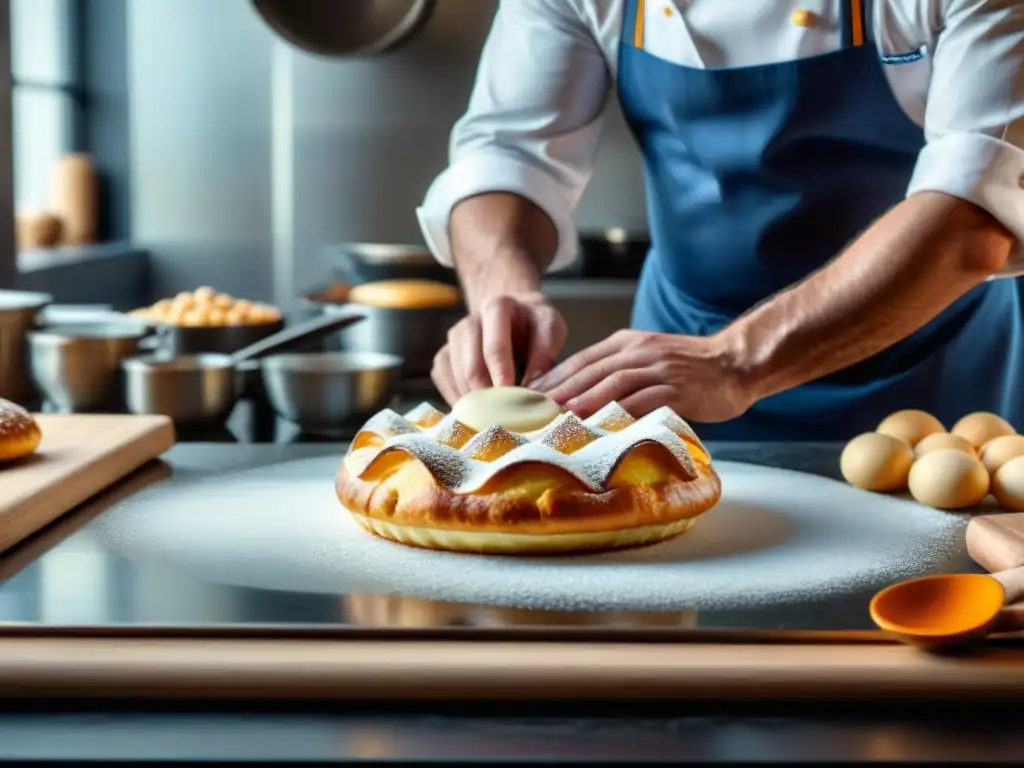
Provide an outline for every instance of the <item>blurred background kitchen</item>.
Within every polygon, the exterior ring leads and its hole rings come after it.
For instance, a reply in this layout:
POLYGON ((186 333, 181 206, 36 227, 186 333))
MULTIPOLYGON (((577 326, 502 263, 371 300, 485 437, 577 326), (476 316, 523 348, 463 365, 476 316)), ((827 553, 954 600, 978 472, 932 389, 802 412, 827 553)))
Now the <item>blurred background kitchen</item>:
MULTIPOLYGON (((403 276, 455 280, 426 254, 414 211, 432 180, 446 165, 449 131, 466 106, 480 52, 498 2, 490 0, 0 0, 0 18, 11 20, 0 36, 4 87, 11 89, 11 114, 0 104, 0 143, 11 140, 13 165, 0 156, 0 199, 11 207, 15 232, 0 227, 0 242, 17 242, 16 254, 0 246, 0 287, 47 293, 49 300, 37 323, 53 325, 88 307, 128 311, 204 286, 279 313, 291 325, 347 300, 347 289, 364 282, 403 276)), ((582 347, 627 324, 637 274, 647 246, 640 159, 614 100, 595 174, 579 209, 580 256, 572 267, 547 279, 544 289, 566 314, 570 330, 566 353, 582 347)), ((424 379, 434 341, 406 352, 404 378, 424 379)), ((396 346, 353 327, 325 347, 396 346)), ((178 352, 232 352, 217 344, 178 352)))

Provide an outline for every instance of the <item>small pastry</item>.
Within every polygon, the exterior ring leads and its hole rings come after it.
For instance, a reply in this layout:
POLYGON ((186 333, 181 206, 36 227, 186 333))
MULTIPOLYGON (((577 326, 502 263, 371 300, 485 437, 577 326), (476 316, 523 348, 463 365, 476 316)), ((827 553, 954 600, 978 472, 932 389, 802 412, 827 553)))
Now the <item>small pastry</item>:
POLYGON ((41 430, 38 424, 28 411, 14 403, 4 399, 0 398, 0 462, 5 462, 23 458, 35 452, 41 442, 42 436, 41 430))

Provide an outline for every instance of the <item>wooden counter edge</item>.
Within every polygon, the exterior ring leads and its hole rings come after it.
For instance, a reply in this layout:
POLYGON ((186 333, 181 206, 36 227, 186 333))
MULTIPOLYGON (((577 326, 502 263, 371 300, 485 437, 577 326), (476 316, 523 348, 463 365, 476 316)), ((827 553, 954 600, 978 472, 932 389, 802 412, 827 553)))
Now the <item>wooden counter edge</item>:
POLYGON ((286 640, 38 638, 0 638, 0 697, 33 698, 268 700, 547 700, 584 699, 599 700, 682 699, 730 701, 776 700, 904 700, 941 698, 1024 699, 1024 651, 993 647, 970 656, 936 657, 898 645, 792 645, 537 643, 383 642, 311 640, 297 644, 286 640))

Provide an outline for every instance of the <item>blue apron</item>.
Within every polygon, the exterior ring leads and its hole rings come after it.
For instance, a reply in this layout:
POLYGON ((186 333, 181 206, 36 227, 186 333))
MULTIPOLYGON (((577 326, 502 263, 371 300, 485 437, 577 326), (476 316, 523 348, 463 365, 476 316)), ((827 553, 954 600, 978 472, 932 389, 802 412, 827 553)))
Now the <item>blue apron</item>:
MULTIPOLYGON (((718 330, 751 307, 823 267, 884 212, 904 198, 924 136, 893 96, 865 16, 854 17, 850 7, 870 4, 843 0, 842 48, 834 53, 768 65, 707 70, 681 66, 643 51, 643 0, 627 0, 619 56, 618 89, 623 111, 642 150, 652 248, 642 270, 631 322, 635 329, 706 336, 718 330)), ((961 416, 976 410, 993 411, 1024 429, 1022 337, 1024 314, 1020 279, 990 281, 968 293, 920 331, 862 363, 758 402, 748 413, 727 423, 701 425, 701 437, 712 440, 841 440, 875 428, 882 418, 900 408, 919 408, 933 413, 948 426, 961 416)))

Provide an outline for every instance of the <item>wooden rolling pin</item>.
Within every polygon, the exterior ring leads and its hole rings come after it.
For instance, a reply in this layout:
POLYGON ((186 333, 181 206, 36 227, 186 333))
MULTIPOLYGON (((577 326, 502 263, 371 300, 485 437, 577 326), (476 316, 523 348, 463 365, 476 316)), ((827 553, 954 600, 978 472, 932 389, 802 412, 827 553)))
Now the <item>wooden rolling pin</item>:
POLYGON ((975 516, 969 523, 966 530, 966 539, 967 551, 974 561, 990 572, 1007 570, 1024 565, 1024 513, 1004 513, 975 516))
MULTIPOLYGON (((1024 565, 1024 513, 1000 513, 977 516, 971 519, 966 530, 966 542, 968 553, 976 563, 991 573, 1009 570, 1024 565)), ((1019 601, 1005 607, 1003 611, 1006 625, 1024 626, 1024 601, 1019 601)), ((1024 637, 1024 631, 1008 633, 1016 637, 1024 637)))
POLYGON ((97 228, 97 181, 91 158, 85 154, 71 154, 63 156, 57 163, 54 170, 51 210, 58 216, 62 223, 61 245, 80 245, 94 242, 97 228))

